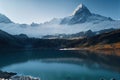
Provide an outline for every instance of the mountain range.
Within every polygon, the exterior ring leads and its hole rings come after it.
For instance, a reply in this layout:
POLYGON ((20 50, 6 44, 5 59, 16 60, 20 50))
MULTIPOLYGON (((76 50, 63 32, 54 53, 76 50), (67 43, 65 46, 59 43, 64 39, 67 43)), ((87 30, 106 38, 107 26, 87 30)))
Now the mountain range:
POLYGON ((84 32, 90 30, 94 32, 106 29, 112 29, 110 28, 119 29, 120 27, 120 22, 119 20, 115 20, 109 17, 107 17, 97 14, 92 13, 84 4, 81 4, 74 10, 72 15, 67 17, 58 19, 59 18, 55 18, 50 21, 43 23, 34 23, 34 22, 31 24, 30 25, 26 24, 21 24, 12 22, 9 18, 2 14, 0 14, 0 29, 13 35, 25 34, 29 36, 30 37, 34 37, 39 38, 46 35, 64 34, 73 34, 81 32, 84 32))
MULTIPOLYGON (((81 49, 88 48, 86 49, 95 50, 93 51, 98 50, 104 50, 104 49, 108 51, 113 51, 114 48, 116 52, 117 50, 118 52, 117 56, 118 54, 119 56, 120 44, 120 29, 116 30, 114 30, 109 32, 103 33, 89 37, 82 38, 76 39, 46 39, 34 38, 30 38, 23 34, 17 35, 12 35, 5 32, 1 30, 0 31, 0 51, 2 50, 21 49, 43 49, 41 50, 46 49, 54 49, 58 50, 59 49, 74 48, 76 49, 76 48, 80 50, 81 49)), ((88 33, 91 33, 91 31, 88 31, 88 33)))
POLYGON ((46 35, 41 38, 44 39, 79 39, 87 37, 91 37, 99 34, 110 32, 115 30, 117 29, 111 28, 110 29, 106 29, 98 31, 94 31, 94 32, 90 30, 86 31, 83 31, 78 33, 72 34, 60 34, 50 35, 46 35))

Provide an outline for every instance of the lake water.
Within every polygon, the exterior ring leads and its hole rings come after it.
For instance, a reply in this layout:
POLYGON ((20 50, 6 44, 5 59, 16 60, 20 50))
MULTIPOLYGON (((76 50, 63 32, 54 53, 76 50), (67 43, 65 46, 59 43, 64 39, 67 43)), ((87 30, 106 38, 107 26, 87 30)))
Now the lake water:
POLYGON ((35 77, 39 77, 42 80, 100 80, 100 78, 105 78, 106 80, 110 80, 111 78, 115 78, 118 80, 120 80, 120 76, 119 67, 118 68, 114 68, 101 62, 98 63, 98 62, 92 59, 91 60, 86 58, 85 56, 80 55, 80 51, 77 55, 77 52, 74 53, 74 51, 62 51, 50 50, 46 51, 27 50, 23 51, 16 51, 0 52, 0 68, 2 71, 6 71, 15 72, 19 74, 20 75, 30 75, 35 77))

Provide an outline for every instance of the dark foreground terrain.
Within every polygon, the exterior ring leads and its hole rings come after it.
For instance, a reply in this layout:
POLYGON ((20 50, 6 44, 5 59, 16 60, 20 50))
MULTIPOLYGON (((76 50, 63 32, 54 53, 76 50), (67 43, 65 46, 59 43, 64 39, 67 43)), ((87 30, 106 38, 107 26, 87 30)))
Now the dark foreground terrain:
POLYGON ((115 30, 113 31, 104 33, 90 37, 86 37, 82 39, 81 38, 75 39, 44 39, 34 38, 30 38, 23 34, 19 35, 11 35, 3 31, 0 31, 0 50, 13 49, 43 49, 41 50, 46 49, 54 49, 58 50, 64 48, 62 49, 67 48, 77 48, 81 50, 81 49, 85 49, 93 51, 97 51, 101 50, 103 52, 105 51, 109 53, 109 52, 113 51, 111 52, 116 52, 119 57, 120 55, 120 30, 115 30))

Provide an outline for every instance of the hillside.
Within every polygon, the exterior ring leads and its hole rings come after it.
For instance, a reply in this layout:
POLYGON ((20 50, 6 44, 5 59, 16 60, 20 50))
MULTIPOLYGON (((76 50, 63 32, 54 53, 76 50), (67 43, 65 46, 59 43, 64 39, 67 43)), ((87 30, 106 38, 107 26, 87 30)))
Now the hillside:
POLYGON ((117 29, 111 28, 110 29, 106 29, 98 31, 90 31, 92 30, 84 31, 72 34, 63 34, 49 35, 43 36, 42 39, 81 39, 86 37, 90 37, 100 34, 110 32, 115 30, 117 29))
POLYGON ((120 56, 120 28, 119 30, 115 30, 110 32, 102 33, 98 35, 90 37, 83 38, 79 39, 44 39, 34 38, 30 38, 23 34, 19 35, 11 35, 3 31, 0 31, 0 49, 55 49, 59 50, 57 49, 63 49, 61 48, 65 49, 67 48, 67 49, 71 50, 70 48, 75 48, 73 49, 72 50, 82 50, 80 49, 85 50, 101 52, 107 52, 107 54, 111 54, 115 53, 120 56))
POLYGON ((46 39, 32 38, 27 37, 25 34, 16 35, 12 35, 1 30, 0 31, 0 50, 5 49, 5 50, 8 49, 57 49, 65 47, 68 43, 66 42, 70 42, 73 40, 61 39, 46 39))
POLYGON ((18 43, 20 43, 19 40, 17 40, 14 36, 7 33, 1 30, 0 31, 0 49, 5 48, 16 48, 22 46, 18 43))
POLYGON ((84 43, 85 46, 89 46, 99 44, 108 44, 115 43, 120 41, 120 30, 116 30, 111 32, 101 34, 90 38, 87 38, 85 42, 84 43))
POLYGON ((104 53, 108 54, 112 54, 117 53, 114 55, 119 55, 120 57, 120 28, 119 30, 115 30, 110 32, 104 33, 91 37, 82 39, 75 41, 74 42, 69 44, 68 46, 74 48, 76 51, 76 49, 79 50, 83 49, 95 52, 104 53))

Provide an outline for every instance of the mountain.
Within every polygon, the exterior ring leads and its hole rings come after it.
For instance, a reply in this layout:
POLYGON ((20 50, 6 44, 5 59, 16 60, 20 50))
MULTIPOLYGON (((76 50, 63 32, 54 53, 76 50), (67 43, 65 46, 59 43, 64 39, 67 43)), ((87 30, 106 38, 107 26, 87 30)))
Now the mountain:
MULTIPOLYGON (((71 44, 69 44, 75 47, 76 46, 80 46, 78 47, 82 46, 87 47, 91 46, 98 45, 110 44, 111 45, 115 43, 120 43, 120 28, 119 30, 109 31, 111 32, 101 33, 101 34, 90 37, 85 38, 81 39, 78 40, 71 44)), ((103 47, 103 46, 102 45, 102 47, 103 47)), ((120 46, 119 45, 119 47, 120 47, 120 46)))
POLYGON ((63 48, 80 48, 82 49, 91 47, 98 46, 98 48, 102 48, 105 46, 105 50, 107 46, 108 48, 112 49, 111 48, 113 49, 114 47, 119 50, 120 48, 120 28, 119 30, 115 30, 110 32, 103 33, 98 35, 91 36, 91 33, 94 33, 90 30, 85 33, 86 34, 92 37, 88 37, 76 39, 47 39, 31 38, 27 37, 25 34, 17 35, 12 35, 5 32, 1 30, 0 31, 0 50, 13 49, 35 49, 33 48, 38 49, 58 49, 56 50, 63 48), (102 44, 102 47, 101 46, 102 44))
MULTIPOLYGON (((12 23, 12 21, 5 16, 4 15, 0 15, 0 29, 13 35, 25 34, 29 37, 33 37, 40 38, 43 36, 50 35, 63 34, 71 34, 69 35, 75 34, 81 32, 85 32, 90 30, 94 32, 102 30, 104 31, 104 30, 113 28, 116 29, 120 29, 120 20, 113 20, 112 18, 103 16, 101 15, 92 13, 85 5, 81 4, 75 9, 75 10, 72 15, 64 18, 55 18, 51 20, 44 23, 33 23, 29 25, 28 24, 24 24, 12 23), (7 24, 8 23, 10 24, 7 24)), ((65 35, 60 35, 60 37, 61 37, 65 35)), ((66 35, 65 36, 67 37, 66 35)))
POLYGON ((88 22, 94 22, 92 21, 96 22, 107 21, 112 21, 114 20, 109 17, 106 17, 96 14, 91 13, 87 7, 85 5, 81 4, 74 10, 76 11, 74 11, 72 16, 66 17, 62 20, 60 24, 78 24, 88 22))
POLYGON ((88 30, 88 31, 76 33, 74 34, 62 34, 50 35, 46 35, 41 38, 43 39, 79 39, 87 37, 91 37, 95 35, 96 35, 96 33, 91 31, 92 30, 88 30))
POLYGON ((110 32, 100 34, 87 39, 85 43, 86 46, 89 46, 99 44, 110 44, 120 42, 120 28, 119 30, 115 30, 110 32))
POLYGON ((8 49, 13 48, 21 48, 23 46, 22 41, 18 38, 17 38, 14 36, 8 33, 1 30, 0 31, 0 49, 3 49, 10 48, 8 49))
POLYGON ((62 34, 50 35, 46 35, 41 38, 44 39, 79 39, 87 37, 92 37, 99 34, 106 33, 116 30, 117 29, 111 28, 110 29, 106 29, 98 31, 92 32, 94 31, 88 30, 89 31, 84 31, 73 34, 62 34))
POLYGON ((34 27, 39 26, 39 24, 33 22, 30 26, 34 27))
POLYGON ((0 23, 12 23, 12 22, 9 18, 2 14, 0 14, 0 23))
POLYGON ((14 37, 21 39, 28 39, 29 37, 28 36, 24 34, 19 34, 21 35, 14 35, 14 37))
POLYGON ((8 33, 1 30, 0 31, 0 51, 3 50, 3 51, 5 50, 9 50, 13 49, 11 50, 16 49, 35 49, 33 48, 38 49, 57 49, 61 47, 64 47, 67 43, 68 42, 70 41, 71 43, 71 40, 59 39, 53 39, 55 40, 51 39, 52 40, 46 39, 32 38, 26 37, 28 36, 24 34, 16 35, 12 35, 8 33))

